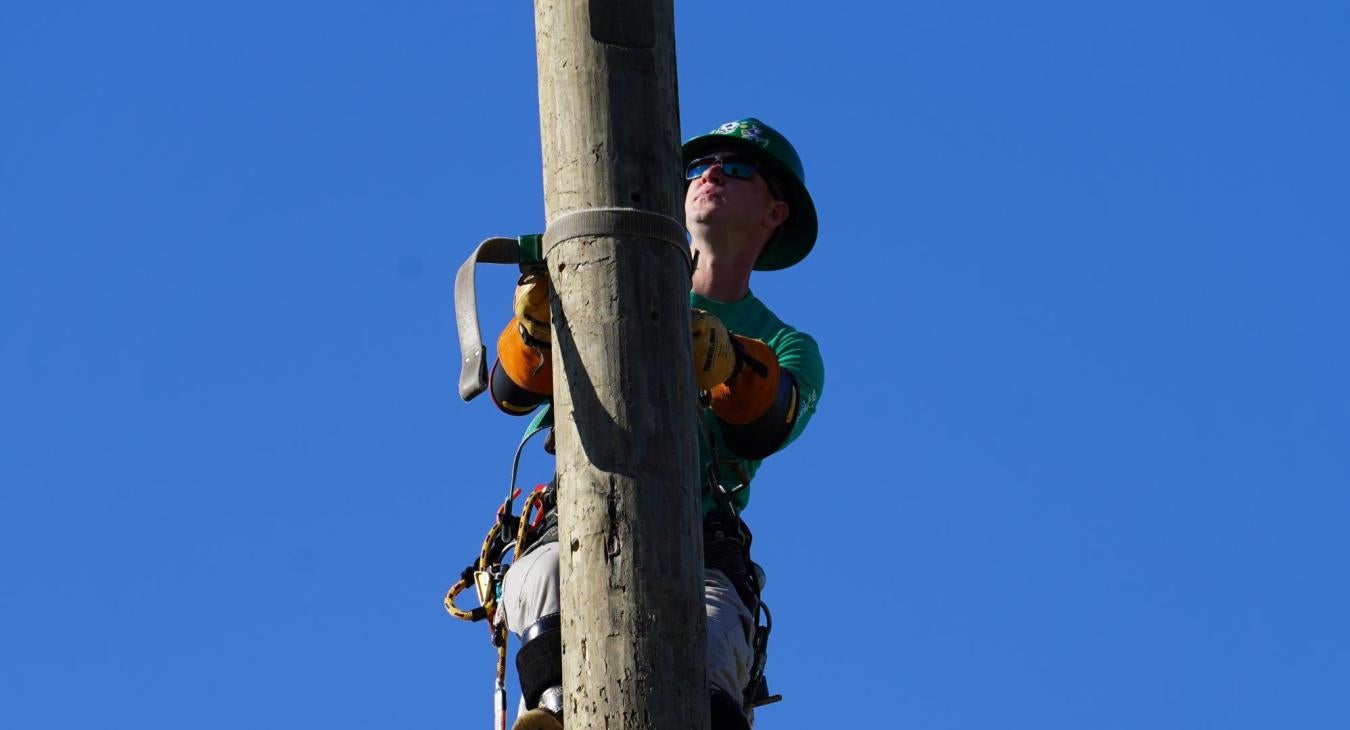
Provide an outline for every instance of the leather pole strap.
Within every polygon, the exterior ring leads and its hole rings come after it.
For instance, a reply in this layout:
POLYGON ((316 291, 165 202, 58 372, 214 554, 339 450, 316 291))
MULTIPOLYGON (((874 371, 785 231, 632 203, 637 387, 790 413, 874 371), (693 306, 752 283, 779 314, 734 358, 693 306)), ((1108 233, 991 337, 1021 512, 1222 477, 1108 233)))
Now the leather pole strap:
POLYGON ((581 237, 634 237, 650 239, 668 243, 677 248, 691 271, 693 263, 688 248, 688 239, 684 226, 674 218, 654 212, 630 208, 596 208, 578 210, 562 215, 549 224, 543 236, 543 255, 546 260, 552 250, 566 241, 581 237))
MULTIPOLYGON (((666 215, 632 208, 599 208, 578 210, 560 216, 549 225, 543 236, 542 255, 546 259, 552 250, 566 241, 582 237, 637 237, 669 243, 679 250, 692 275, 694 263, 690 256, 686 231, 680 222, 666 215)), ((495 237, 482 241, 457 272, 455 282, 455 312, 462 360, 458 392, 463 400, 469 401, 487 389, 486 349, 483 345, 476 306, 475 266, 479 263, 520 263, 519 241, 515 238, 495 237)))

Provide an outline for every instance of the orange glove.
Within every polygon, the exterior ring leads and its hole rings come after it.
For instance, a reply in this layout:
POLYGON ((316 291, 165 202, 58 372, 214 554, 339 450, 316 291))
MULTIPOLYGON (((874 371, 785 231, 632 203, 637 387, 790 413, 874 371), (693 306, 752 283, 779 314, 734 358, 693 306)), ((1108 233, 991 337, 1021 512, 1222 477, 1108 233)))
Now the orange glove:
POLYGON ((526 327, 513 317, 498 338, 497 349, 499 366, 512 382, 519 387, 536 394, 548 396, 552 394, 551 348, 534 346, 526 342, 521 335, 526 327))
POLYGON ((751 423, 763 416, 774 404, 778 393, 781 370, 776 354, 767 344, 762 341, 734 335, 738 367, 729 379, 711 389, 712 408, 719 419, 728 423, 745 425, 751 423))

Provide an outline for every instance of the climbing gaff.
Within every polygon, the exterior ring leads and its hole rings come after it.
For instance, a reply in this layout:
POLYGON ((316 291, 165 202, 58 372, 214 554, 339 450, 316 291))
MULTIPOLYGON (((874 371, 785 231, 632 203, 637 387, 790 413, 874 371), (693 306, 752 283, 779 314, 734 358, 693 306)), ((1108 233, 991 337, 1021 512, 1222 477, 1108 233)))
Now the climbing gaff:
POLYGON ((455 280, 455 311, 462 363, 459 385, 459 395, 467 402, 487 389, 486 349, 483 345, 476 304, 475 265, 481 263, 518 264, 523 273, 543 267, 540 251, 540 234, 512 237, 497 237, 486 239, 479 244, 471 255, 459 268, 455 280))

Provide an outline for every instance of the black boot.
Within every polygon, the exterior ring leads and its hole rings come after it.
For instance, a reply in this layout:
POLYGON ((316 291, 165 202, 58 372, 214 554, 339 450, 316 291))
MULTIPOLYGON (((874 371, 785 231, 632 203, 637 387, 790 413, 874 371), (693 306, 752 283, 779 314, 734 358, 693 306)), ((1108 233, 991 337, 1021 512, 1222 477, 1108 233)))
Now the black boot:
POLYGON ((710 694, 711 726, 712 730, 750 730, 750 725, 739 703, 729 695, 717 689, 713 689, 710 694))

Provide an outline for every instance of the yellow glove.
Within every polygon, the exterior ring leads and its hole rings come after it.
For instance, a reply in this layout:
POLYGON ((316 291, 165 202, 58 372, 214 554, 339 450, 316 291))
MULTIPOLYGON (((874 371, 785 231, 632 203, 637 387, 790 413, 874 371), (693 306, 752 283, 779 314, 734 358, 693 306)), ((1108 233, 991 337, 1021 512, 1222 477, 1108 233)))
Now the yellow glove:
POLYGON ((697 387, 701 390, 709 390, 727 381, 735 370, 737 356, 730 333, 719 318, 705 310, 693 309, 691 324, 693 362, 697 387))
POLYGON ((515 316, 521 324, 521 332, 544 346, 551 345, 551 328, 550 289, 547 275, 543 273, 528 273, 521 276, 515 291, 513 304, 515 316))

